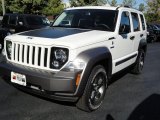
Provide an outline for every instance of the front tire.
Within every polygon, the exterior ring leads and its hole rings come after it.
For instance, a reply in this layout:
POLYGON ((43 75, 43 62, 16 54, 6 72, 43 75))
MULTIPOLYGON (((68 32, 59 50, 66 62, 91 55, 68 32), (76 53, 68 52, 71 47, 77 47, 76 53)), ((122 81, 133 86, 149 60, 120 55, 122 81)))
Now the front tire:
POLYGON ((98 65, 96 66, 95 66, 91 72, 91 73, 88 80, 85 90, 82 96, 79 100, 76 105, 79 109, 89 112, 93 111, 97 109, 101 106, 102 103, 106 92, 107 84, 107 77, 106 72, 103 66, 102 65, 98 65))

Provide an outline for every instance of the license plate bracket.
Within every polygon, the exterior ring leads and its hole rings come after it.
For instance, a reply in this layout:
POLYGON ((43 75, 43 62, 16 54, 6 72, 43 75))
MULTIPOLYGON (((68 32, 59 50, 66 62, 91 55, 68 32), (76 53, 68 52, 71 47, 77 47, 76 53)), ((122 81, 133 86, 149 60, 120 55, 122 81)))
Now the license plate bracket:
POLYGON ((13 72, 11 72, 11 82, 14 83, 24 86, 26 86, 26 76, 22 74, 13 72))

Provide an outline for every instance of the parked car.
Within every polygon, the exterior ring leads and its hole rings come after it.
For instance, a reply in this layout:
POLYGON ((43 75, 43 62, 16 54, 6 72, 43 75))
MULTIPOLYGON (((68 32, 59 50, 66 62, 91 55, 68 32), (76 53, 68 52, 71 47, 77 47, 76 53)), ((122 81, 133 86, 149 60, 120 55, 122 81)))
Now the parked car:
POLYGON ((147 38, 147 42, 150 43, 155 42, 157 40, 157 36, 154 32, 154 31, 150 25, 147 25, 147 33, 148 31, 147 38))
POLYGON ((132 66, 132 73, 137 74, 142 73, 145 57, 147 50, 147 28, 145 19, 143 13, 135 9, 124 7, 91 6, 84 7, 75 7, 66 9, 56 20, 51 28, 29 31, 8 36, 5 39, 5 54, 6 61, 0 63, 0 72, 5 76, 9 78, 9 82, 18 87, 31 93, 57 100, 74 102, 78 108, 89 112, 98 109, 102 104, 108 85, 108 83, 111 79, 113 75, 128 67, 132 66))
POLYGON ((50 22, 49 21, 46 17, 37 15, 25 14, 5 14, 3 17, 3 19, 1 23, 0 34, 0 43, 2 46, 2 50, 4 45, 3 42, 4 44, 4 38, 8 35, 15 33, 31 30, 36 29, 43 28, 49 26, 50 26, 50 22))
POLYGON ((1 24, 3 17, 4 16, 0 16, 0 24, 1 24))
POLYGON ((159 41, 160 37, 160 29, 157 25, 156 27, 156 24, 150 24, 148 25, 150 30, 154 32, 153 33, 155 36, 155 40, 153 41, 159 41))

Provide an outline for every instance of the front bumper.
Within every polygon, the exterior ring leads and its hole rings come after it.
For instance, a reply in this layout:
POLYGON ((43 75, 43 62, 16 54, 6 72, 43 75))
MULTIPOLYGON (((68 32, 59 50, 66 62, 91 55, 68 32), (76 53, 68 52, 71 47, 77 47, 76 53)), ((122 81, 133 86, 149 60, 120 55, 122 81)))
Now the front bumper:
POLYGON ((15 84, 13 84, 24 90, 30 93, 53 99, 63 101, 70 101, 75 102, 78 98, 79 97, 75 94, 74 94, 76 90, 76 80, 75 82, 76 77, 78 74, 78 72, 63 72, 65 71, 54 72, 41 70, 16 64, 9 63, 5 61, 0 63, 0 72, 5 78, 9 78, 9 83, 10 81, 11 73, 12 71, 18 73, 23 74, 26 76, 27 86, 22 86, 15 84), (34 89, 30 86, 34 86, 39 89, 34 89))

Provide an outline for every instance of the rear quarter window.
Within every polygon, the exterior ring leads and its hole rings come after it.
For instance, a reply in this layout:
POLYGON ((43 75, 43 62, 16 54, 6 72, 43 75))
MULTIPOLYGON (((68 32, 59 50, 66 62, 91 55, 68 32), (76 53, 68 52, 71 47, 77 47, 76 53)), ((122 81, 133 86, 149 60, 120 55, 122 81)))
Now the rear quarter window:
POLYGON ((17 17, 18 16, 12 15, 14 16, 11 15, 9 20, 9 24, 14 25, 16 25, 17 17))
POLYGON ((145 30, 146 30, 145 21, 144 22, 144 17, 141 13, 140 16, 142 25, 142 29, 145 30))
POLYGON ((3 18, 2 24, 6 24, 4 25, 8 24, 9 16, 7 15, 6 14, 3 18))
POLYGON ((140 31, 140 27, 138 14, 136 13, 131 12, 133 13, 131 13, 133 24, 133 28, 134 32, 139 31, 140 31))

